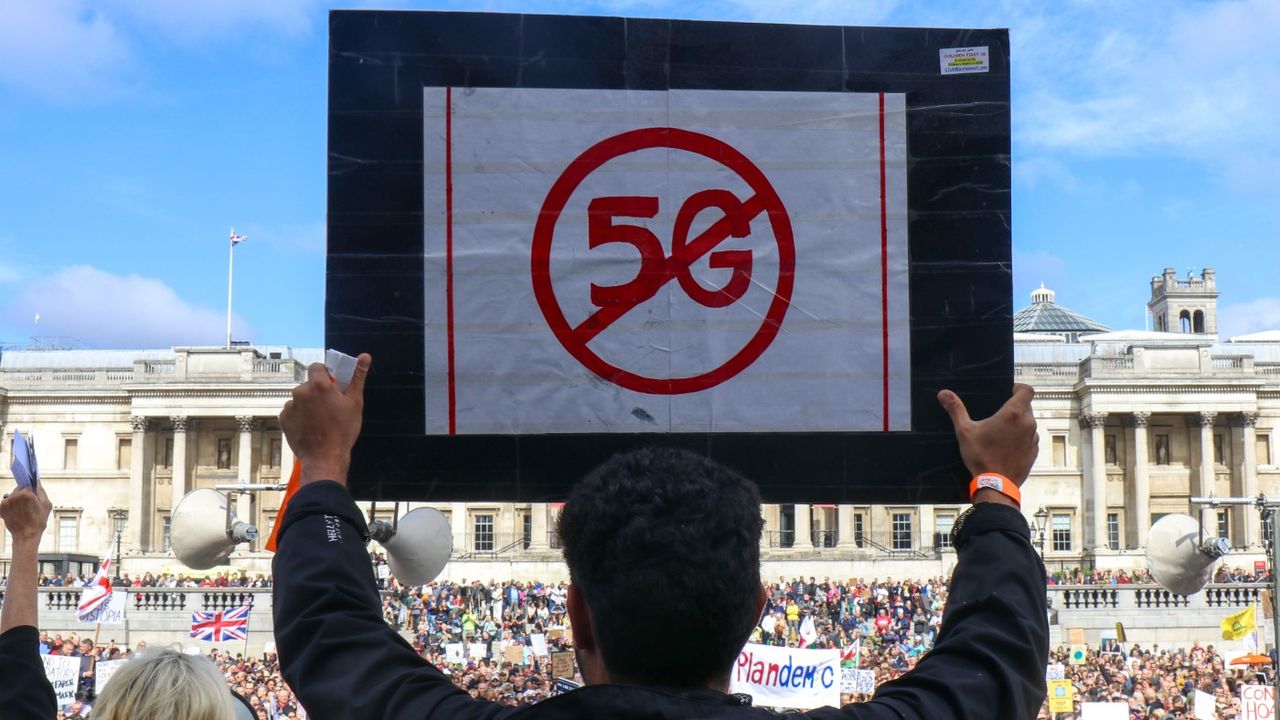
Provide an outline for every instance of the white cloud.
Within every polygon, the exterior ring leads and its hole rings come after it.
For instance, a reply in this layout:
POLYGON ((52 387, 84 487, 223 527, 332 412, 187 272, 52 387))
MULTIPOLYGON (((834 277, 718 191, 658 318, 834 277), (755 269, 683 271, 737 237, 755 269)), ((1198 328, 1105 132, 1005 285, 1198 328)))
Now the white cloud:
POLYGON ((1273 40, 1280 27, 1280 4, 1270 0, 1180 4, 1148 1, 1122 4, 1103 3, 1068 6, 1048 5, 1054 14, 1037 12, 1024 24, 1013 24, 1015 86, 1025 91, 1015 107, 1019 135, 1037 146, 1108 155, 1139 155, 1156 150, 1217 162, 1245 153, 1280 158, 1280 139, 1274 131, 1274 119, 1280 112, 1280 57, 1273 40))
POLYGON ((92 10, 80 0, 40 0, 36 2, 17 0, 0 0, 0 82, 10 84, 57 102, 73 102, 101 97, 117 90, 123 74, 133 66, 133 54, 128 42, 113 22, 100 11, 92 10))
POLYGON ((1272 297, 1263 297, 1251 301, 1222 306, 1219 307, 1218 316, 1219 337, 1226 338, 1251 333, 1269 330, 1280 330, 1280 298, 1272 297))
POLYGON ((112 97, 138 82, 144 67, 138 59, 144 44, 204 48, 211 52, 241 52, 272 47, 256 31, 275 37, 299 37, 311 33, 325 3, 320 0, 205 0, 197 2, 174 2, 170 0, 135 0, 105 3, 86 0, 0 0, 0 81, 56 102, 75 103, 112 97))
MULTIPOLYGON (((27 283, 4 308, 4 320, 14 328, 27 328, 30 335, 71 337, 94 347, 167 347, 186 344, 217 345, 225 341, 225 314, 187 302, 161 280, 133 275, 117 275, 89 266, 82 265, 63 268, 52 275, 27 283), (38 313, 40 323, 33 322, 38 313)), ((235 316, 233 326, 235 339, 249 339, 252 331, 240 318, 235 316)))

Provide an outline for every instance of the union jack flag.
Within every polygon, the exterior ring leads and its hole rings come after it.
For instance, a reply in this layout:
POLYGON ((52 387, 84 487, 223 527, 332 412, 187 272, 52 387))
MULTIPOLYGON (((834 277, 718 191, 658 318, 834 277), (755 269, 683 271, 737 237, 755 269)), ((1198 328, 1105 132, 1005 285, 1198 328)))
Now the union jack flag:
POLYGON ((248 240, 247 236, 237 235, 234 231, 234 227, 230 231, 230 241, 232 248, 239 243, 248 240))
POLYGON ((247 625, 251 606, 246 605, 226 610, 213 612, 192 611, 191 638, 213 642, 221 642, 231 640, 247 640, 247 625))

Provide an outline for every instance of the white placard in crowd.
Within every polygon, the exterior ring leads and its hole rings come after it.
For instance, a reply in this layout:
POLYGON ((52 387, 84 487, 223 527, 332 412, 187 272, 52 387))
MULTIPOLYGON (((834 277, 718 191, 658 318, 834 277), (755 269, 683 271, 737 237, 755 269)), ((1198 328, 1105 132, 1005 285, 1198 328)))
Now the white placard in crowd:
POLYGON ((201 648, 197 646, 189 646, 183 648, 182 652, 187 655, 198 656, 204 654, 201 648))
POLYGON ((483 642, 479 643, 467 643, 467 657, 474 659, 478 659, 487 658, 489 655, 488 648, 488 644, 483 642))
POLYGON ((756 706, 782 708, 811 709, 826 706, 839 707, 842 676, 840 665, 840 651, 836 649, 796 649, 753 644, 747 644, 737 658, 730 676, 730 691, 750 694, 756 706))
POLYGON ((859 669, 857 672, 854 692, 864 694, 874 694, 875 690, 875 675, 874 670, 866 669, 859 669))
POLYGON ((446 662, 453 664, 462 664, 465 662, 464 651, 464 645, 461 643, 445 643, 445 648, 446 662))
POLYGON ((106 626, 123 626, 128 593, 127 591, 113 591, 109 599, 82 619, 82 623, 91 625, 100 624, 106 626))
POLYGON ((1065 669, 1063 663, 1053 663, 1046 666, 1046 681, 1051 680, 1058 680, 1065 679, 1065 669))
POLYGON ((60 707, 74 701, 77 689, 80 664, 80 658, 75 656, 41 655, 46 675, 53 688, 57 703, 60 707))
POLYGON ((840 692, 844 694, 856 693, 857 677, 857 668, 841 668, 841 683, 840 692))
POLYGON ((108 661, 98 661, 94 667, 95 693, 100 695, 113 675, 118 670, 128 661, 126 660, 112 660, 108 661))
POLYGON ((1274 716, 1274 687, 1261 685, 1247 684, 1240 686, 1241 706, 1240 720, 1272 720, 1274 716))
POLYGON ((1083 702, 1081 706, 1081 720, 1129 720, 1130 716, 1127 703, 1122 703, 1083 702))
POLYGON ((530 646, 534 655, 538 657, 545 657, 549 655, 549 651, 547 643, 546 635, 541 633, 530 634, 530 646))
POLYGON ((1217 716, 1215 699, 1213 695, 1199 690, 1194 691, 1193 709, 1197 720, 1216 720, 1217 716))

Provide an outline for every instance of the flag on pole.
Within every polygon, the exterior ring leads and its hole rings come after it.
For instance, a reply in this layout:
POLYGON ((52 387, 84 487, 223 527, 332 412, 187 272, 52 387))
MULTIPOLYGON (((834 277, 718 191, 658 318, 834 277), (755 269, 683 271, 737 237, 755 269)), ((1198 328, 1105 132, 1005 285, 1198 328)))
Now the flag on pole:
POLYGON ((1256 627, 1255 606, 1250 606, 1239 612, 1228 616, 1220 622, 1223 640, 1239 640, 1254 631, 1256 627))
POLYGON ((818 634, 812 616, 806 616, 800 626, 799 634, 804 647, 808 647, 814 644, 818 638, 818 634))
POLYGON ((221 642, 231 640, 247 640, 247 625, 251 606, 247 605, 226 610, 214 612, 193 611, 190 637, 211 642, 221 642))
POLYGON ((856 668, 860 666, 861 644, 861 640, 857 639, 853 644, 841 650, 841 666, 847 668, 856 668))
POLYGON ((110 577, 110 559, 106 558, 102 562, 97 573, 92 579, 85 583, 77 610, 77 619, 82 622, 96 610, 111 598, 112 588, 110 577))
POLYGON ((234 232, 234 228, 231 228, 230 233, 230 243, 232 247, 233 247, 239 243, 248 240, 247 236, 238 235, 234 232))

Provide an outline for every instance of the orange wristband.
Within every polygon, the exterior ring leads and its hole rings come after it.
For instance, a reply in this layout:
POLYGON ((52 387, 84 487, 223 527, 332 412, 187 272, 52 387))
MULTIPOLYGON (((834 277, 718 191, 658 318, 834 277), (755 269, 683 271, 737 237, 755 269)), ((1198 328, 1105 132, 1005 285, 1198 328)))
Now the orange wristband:
POLYGON ((1012 499, 1020 508, 1021 502, 1021 494, 1017 485, 1001 474, 989 472, 978 473, 972 480, 969 490, 971 500, 978 490, 985 488, 994 490, 1012 499))

